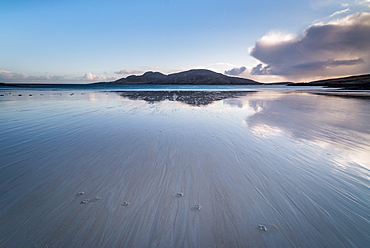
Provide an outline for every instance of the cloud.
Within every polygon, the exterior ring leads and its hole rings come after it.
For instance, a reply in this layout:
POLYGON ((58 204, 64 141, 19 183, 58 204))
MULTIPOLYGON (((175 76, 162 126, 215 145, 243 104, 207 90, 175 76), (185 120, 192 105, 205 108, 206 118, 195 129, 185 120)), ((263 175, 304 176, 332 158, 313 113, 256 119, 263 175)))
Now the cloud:
POLYGON ((104 76, 98 76, 93 74, 89 72, 87 73, 85 73, 85 75, 79 79, 90 81, 104 80, 107 78, 104 76))
POLYGON ((4 70, 0 70, 0 81, 3 82, 28 82, 57 81, 61 81, 65 80, 65 78, 61 76, 55 76, 43 75, 33 76, 23 73, 17 73, 10 71, 4 70))
POLYGON ((311 75, 324 76, 333 76, 355 74, 370 73, 370 13, 366 12, 362 12, 347 16, 341 19, 333 20, 329 22, 315 24, 307 28, 301 37, 275 32, 271 32, 257 41, 254 47, 250 49, 250 55, 262 62, 251 70, 251 75, 283 75, 287 78, 295 78, 306 77, 311 75))
POLYGON ((354 2, 356 3, 354 4, 359 5, 366 6, 370 8, 370 0, 358 0, 354 2))
POLYGON ((347 12, 351 10, 348 8, 343 10, 337 11, 328 17, 331 18, 333 17, 347 12))
POLYGON ((250 100, 242 104, 247 105, 254 110, 254 114, 247 116, 245 120, 250 129, 266 125, 281 130, 285 133, 289 133, 297 139, 301 139, 321 141, 324 134, 328 128, 317 128, 330 126, 336 130, 342 130, 343 132, 337 132, 337 140, 329 140, 337 145, 353 143, 351 147, 361 146, 361 143, 368 143, 370 136, 366 136, 367 140, 360 141, 355 137, 349 138, 349 133, 354 133, 363 132, 368 129, 368 118, 360 113, 369 107, 368 105, 354 99, 346 101, 336 101, 334 96, 330 103, 323 98, 319 98, 315 100, 305 97, 292 96, 279 93, 272 95, 267 92, 259 92, 252 95, 247 99, 250 100), (346 110, 348 111, 333 111, 338 109, 346 110))
POLYGON ((261 63, 259 64, 253 68, 252 67, 251 74, 254 75, 269 75, 271 74, 269 70, 268 72, 270 66, 266 66, 264 67, 261 63))
POLYGON ((224 74, 233 76, 237 76, 245 72, 246 71, 246 67, 243 66, 239 68, 235 68, 228 70, 225 71, 224 74))
POLYGON ((76 81, 87 81, 91 82, 102 81, 113 81, 118 79, 118 77, 109 77, 101 75, 95 75, 89 72, 86 72, 84 76, 75 78, 76 81))
POLYGON ((18 73, 10 71, 0 69, 0 82, 14 82, 37 83, 63 83, 61 82, 69 83, 73 82, 74 83, 84 82, 109 81, 117 80, 119 78, 117 77, 109 77, 100 75, 100 76, 95 75, 89 72, 84 74, 86 75, 81 77, 67 78, 63 76, 38 75, 34 76, 23 73, 18 73))
POLYGON ((145 71, 139 70, 134 70, 122 69, 124 70, 116 71, 115 74, 123 74, 127 75, 132 74, 141 74, 145 73, 145 71))
POLYGON ((337 60, 317 61, 312 61, 299 64, 298 64, 292 67, 294 68, 301 69, 322 69, 339 66, 346 66, 357 65, 365 63, 363 59, 354 59, 350 60, 337 60))

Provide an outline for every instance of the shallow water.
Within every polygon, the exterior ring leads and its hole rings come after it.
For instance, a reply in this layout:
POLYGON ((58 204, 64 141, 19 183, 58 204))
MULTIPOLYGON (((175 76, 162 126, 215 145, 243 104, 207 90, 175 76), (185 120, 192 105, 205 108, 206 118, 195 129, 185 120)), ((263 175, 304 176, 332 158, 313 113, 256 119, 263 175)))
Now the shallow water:
POLYGON ((202 94, 172 92, 163 94, 115 92, 68 90, 59 91, 19 89, 15 91, 0 91, 0 247, 367 247, 370 243, 370 103, 369 98, 325 96, 301 92, 260 91, 202 94), (86 204, 80 203, 89 198, 86 204))

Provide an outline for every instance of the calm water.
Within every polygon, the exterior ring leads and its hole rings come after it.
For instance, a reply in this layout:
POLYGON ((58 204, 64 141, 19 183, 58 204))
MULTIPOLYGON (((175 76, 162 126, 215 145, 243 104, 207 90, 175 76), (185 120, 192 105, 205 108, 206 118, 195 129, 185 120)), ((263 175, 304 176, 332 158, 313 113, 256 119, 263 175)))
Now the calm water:
POLYGON ((260 90, 255 86, 228 92, 219 88, 211 92, 188 92, 188 88, 156 93, 144 89, 121 92, 105 92, 76 89, 32 89, 24 88, 0 90, 0 247, 370 247, 370 101, 368 97, 344 97, 320 95, 274 87, 260 90))

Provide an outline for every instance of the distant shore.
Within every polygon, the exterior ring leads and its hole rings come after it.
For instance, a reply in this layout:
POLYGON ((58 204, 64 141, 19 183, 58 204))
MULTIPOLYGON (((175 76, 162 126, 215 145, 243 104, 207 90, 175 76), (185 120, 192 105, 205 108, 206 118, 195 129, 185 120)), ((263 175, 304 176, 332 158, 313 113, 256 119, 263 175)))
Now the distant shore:
POLYGON ((365 75, 352 76, 348 77, 336 78, 321 80, 311 82, 307 83, 296 83, 288 84, 288 86, 320 86, 332 88, 339 88, 343 90, 370 90, 370 73, 365 75))
POLYGON ((200 86, 204 85, 233 86, 251 85, 258 86, 274 85, 301 86, 317 86, 333 88, 338 88, 341 90, 370 90, 370 74, 361 75, 346 77, 326 79, 316 81, 299 83, 287 82, 263 83, 248 79, 228 76, 208 70, 191 70, 167 75, 157 72, 147 72, 139 76, 133 75, 110 82, 100 82, 85 84, 71 84, 29 83, 0 83, 0 87, 39 87, 46 88, 58 86, 63 87, 67 87, 98 88, 105 85, 113 86, 116 85, 187 85, 200 86))

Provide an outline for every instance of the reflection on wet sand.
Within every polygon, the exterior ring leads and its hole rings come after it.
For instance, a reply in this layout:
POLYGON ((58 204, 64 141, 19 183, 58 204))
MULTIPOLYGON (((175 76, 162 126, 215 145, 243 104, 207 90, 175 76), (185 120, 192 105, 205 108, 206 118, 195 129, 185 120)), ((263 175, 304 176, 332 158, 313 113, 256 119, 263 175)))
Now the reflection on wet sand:
POLYGON ((367 147, 370 142, 370 117, 367 113, 370 101, 362 98, 351 98, 323 97, 306 94, 283 94, 277 99, 256 99, 252 97, 248 101, 249 106, 253 108, 255 113, 247 117, 246 121, 249 127, 253 130, 263 125, 280 130, 284 130, 292 135, 294 139, 317 140, 325 140, 337 145, 344 145, 350 148, 367 147))
POLYGON ((169 101, 176 101, 185 103, 189 105, 196 106, 202 106, 211 104, 215 101, 218 101, 229 98, 234 98, 247 95, 248 94, 253 94, 252 90, 247 92, 245 91, 121 91, 117 93, 125 98, 132 100, 143 100, 152 103, 168 100, 169 101))
POLYGON ((366 100, 370 100, 370 92, 368 91, 346 91, 342 90, 332 91, 325 90, 323 91, 307 91, 312 93, 313 94, 325 96, 332 96, 344 98, 357 98, 366 100))
POLYGON ((167 93, 124 93, 124 98, 115 93, 93 92, 57 95, 45 90, 42 97, 28 97, 28 92, 22 92, 23 97, 4 95, 0 101, 0 223, 7 223, 0 226, 0 247, 242 247, 366 247, 370 242, 370 197, 370 136, 370 103, 366 100, 330 97, 301 93, 268 92, 196 93, 171 92, 167 93))

